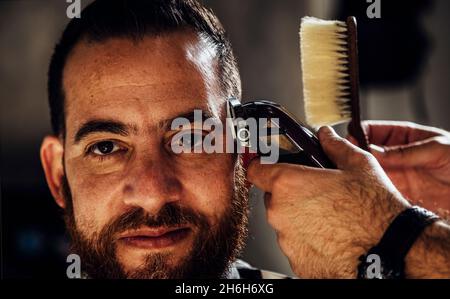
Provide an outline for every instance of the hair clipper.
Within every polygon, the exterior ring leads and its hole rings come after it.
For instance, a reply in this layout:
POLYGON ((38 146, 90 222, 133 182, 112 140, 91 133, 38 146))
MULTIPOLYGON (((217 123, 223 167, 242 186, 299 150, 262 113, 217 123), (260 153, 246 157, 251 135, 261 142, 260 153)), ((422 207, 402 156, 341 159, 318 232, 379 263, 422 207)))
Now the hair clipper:
MULTIPOLYGON (((233 136, 240 145, 251 149, 260 156, 268 155, 266 151, 262 151, 261 147, 256 144, 249 142, 252 131, 246 129, 249 119, 253 119, 257 120, 264 119, 268 121, 262 123, 267 126, 266 130, 257 130, 257 140, 265 139, 265 141, 278 142, 279 152, 278 163, 289 163, 298 164, 321 168, 327 168, 332 169, 336 167, 329 159, 323 151, 318 139, 313 133, 298 121, 285 109, 280 105, 271 101, 263 100, 259 100, 243 103, 233 97, 227 100, 227 117, 228 121, 232 121, 233 136), (273 138, 272 130, 273 126, 277 128, 276 133, 278 138, 273 138), (269 132, 265 134, 261 134, 262 131, 269 132)), ((259 121, 258 126, 262 125, 259 121)))

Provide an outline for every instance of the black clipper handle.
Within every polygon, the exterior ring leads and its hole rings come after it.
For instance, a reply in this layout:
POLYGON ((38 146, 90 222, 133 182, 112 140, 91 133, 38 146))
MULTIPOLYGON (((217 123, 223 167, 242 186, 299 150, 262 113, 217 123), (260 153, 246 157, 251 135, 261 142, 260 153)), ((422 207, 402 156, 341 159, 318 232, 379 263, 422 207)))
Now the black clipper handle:
POLYGON ((278 104, 271 101, 261 100, 253 101, 242 104, 238 101, 232 99, 229 103, 233 117, 240 117, 244 119, 251 117, 256 118, 274 118, 278 119, 279 133, 285 135, 298 150, 298 153, 280 155, 279 163, 287 163, 300 164, 314 167, 323 168, 335 169, 336 167, 327 156, 323 150, 318 138, 300 122, 284 108, 278 104))
MULTIPOLYGON (((299 152, 280 155, 278 163, 285 163, 300 164, 320 168, 336 169, 334 163, 327 157, 322 148, 317 137, 309 130, 298 121, 286 110, 278 104, 271 101, 263 100, 258 100, 249 102, 242 104, 235 99, 229 99, 229 106, 230 114, 233 118, 240 117, 244 119, 251 118, 277 118, 279 121, 279 134, 285 135, 298 150, 299 152)), ((261 152, 257 151, 260 156, 264 156, 261 152)))
MULTIPOLYGON (((336 167, 323 150, 317 137, 310 131, 297 122, 294 128, 290 128, 289 133, 283 125, 280 125, 280 133, 286 136, 297 149, 299 152, 280 154, 277 163, 287 163, 303 165, 320 168, 336 169, 336 167)), ((258 156, 263 156, 267 155, 258 151, 258 156)))
POLYGON ((300 141, 302 148, 308 148, 309 151, 304 150, 297 153, 284 154, 279 156, 278 163, 287 163, 304 165, 312 167, 332 169, 336 169, 336 166, 334 164, 327 156, 324 152, 316 136, 313 135, 310 139, 304 139, 300 141), (306 146, 305 143, 310 143, 306 146))

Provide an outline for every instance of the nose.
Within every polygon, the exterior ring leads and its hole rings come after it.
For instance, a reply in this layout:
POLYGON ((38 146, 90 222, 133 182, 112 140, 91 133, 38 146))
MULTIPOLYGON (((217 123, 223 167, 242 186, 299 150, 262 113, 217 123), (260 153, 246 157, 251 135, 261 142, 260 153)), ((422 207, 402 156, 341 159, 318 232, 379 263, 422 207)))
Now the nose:
POLYGON ((151 157, 137 159, 130 165, 130 169, 127 174, 126 182, 123 189, 123 193, 124 203, 128 206, 139 207, 143 209, 151 215, 156 215, 162 207, 168 203, 179 201, 181 197, 182 186, 176 175, 169 161, 160 155, 151 157))

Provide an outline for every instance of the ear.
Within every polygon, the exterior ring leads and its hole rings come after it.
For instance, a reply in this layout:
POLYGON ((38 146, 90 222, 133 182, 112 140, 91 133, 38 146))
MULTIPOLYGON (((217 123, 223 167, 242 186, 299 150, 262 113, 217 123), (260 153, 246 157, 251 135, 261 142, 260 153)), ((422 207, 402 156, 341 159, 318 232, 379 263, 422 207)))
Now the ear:
POLYGON ((62 185, 63 175, 64 177, 63 158, 64 148, 62 142, 57 137, 53 136, 46 136, 41 144, 40 153, 41 162, 45 173, 46 180, 52 195, 57 203, 61 208, 65 208, 66 204, 64 199, 62 185))

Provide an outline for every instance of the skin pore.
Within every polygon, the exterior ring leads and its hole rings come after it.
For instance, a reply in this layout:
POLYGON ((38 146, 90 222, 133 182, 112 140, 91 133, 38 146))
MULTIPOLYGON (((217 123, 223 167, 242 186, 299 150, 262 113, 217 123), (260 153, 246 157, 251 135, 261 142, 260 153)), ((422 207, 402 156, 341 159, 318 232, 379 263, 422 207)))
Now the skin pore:
MULTIPOLYGON (((117 220, 127 221, 126 213, 139 220, 136 225, 123 226, 124 231, 112 233, 109 240, 114 244, 115 256, 124 273, 132 273, 148 264, 152 256, 164 259, 164 266, 169 270, 185 263, 208 237, 215 242, 219 239, 230 244, 215 244, 220 247, 229 247, 222 254, 226 264, 234 258, 243 245, 247 222, 247 196, 243 186, 242 170, 237 157, 229 154, 173 154, 170 149, 171 138, 178 132, 170 129, 171 121, 176 117, 189 115, 196 108, 219 120, 224 120, 224 98, 217 83, 215 50, 200 36, 185 30, 136 40, 116 38, 94 43, 83 40, 75 46, 65 66, 63 84, 65 93, 66 129, 64 146, 57 137, 47 137, 42 144, 41 155, 50 189, 58 204, 63 208, 69 207, 64 191, 64 177, 70 190, 73 225, 84 240, 97 240, 102 231, 117 220), (139 238, 134 238, 131 243, 126 237, 135 234, 157 234, 182 228, 183 232, 161 245, 149 246, 139 238), (204 221, 170 221, 170 215, 196 215, 204 221), (154 219, 159 226, 150 228, 138 223, 152 223, 154 219)), ((219 273, 226 269, 216 269, 219 273)))

